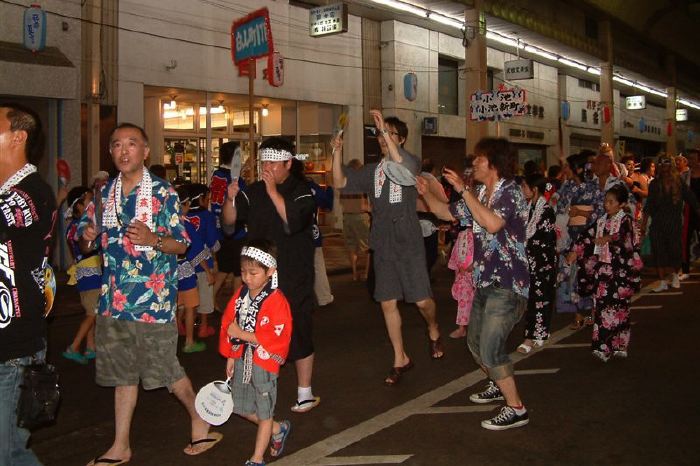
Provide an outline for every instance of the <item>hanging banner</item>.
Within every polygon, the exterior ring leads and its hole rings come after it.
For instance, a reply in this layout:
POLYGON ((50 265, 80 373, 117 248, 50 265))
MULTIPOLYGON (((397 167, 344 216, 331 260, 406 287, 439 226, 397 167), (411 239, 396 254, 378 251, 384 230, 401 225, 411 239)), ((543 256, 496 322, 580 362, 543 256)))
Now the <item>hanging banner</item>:
POLYGON ((245 17, 234 21, 231 28, 231 48, 232 58, 235 64, 240 67, 245 62, 249 60, 267 56, 272 53, 274 49, 268 9, 263 8, 253 12, 245 17))
POLYGON ((24 31, 24 47, 34 52, 40 51, 45 48, 46 36, 46 12, 37 4, 33 4, 25 10, 24 15, 23 27, 24 31))
POLYGON ((506 81, 515 80, 532 79, 534 76, 534 67, 533 60, 529 59, 518 59, 520 60, 504 61, 504 75, 506 81))
POLYGON ((526 114, 526 91, 518 87, 512 88, 503 88, 497 91, 478 91, 471 95, 470 108, 470 119, 479 121, 494 120, 499 121, 526 114))
POLYGON ((284 59, 280 52, 274 52, 268 56, 268 66, 265 70, 265 75, 270 85, 274 87, 278 87, 282 86, 284 79, 284 59))

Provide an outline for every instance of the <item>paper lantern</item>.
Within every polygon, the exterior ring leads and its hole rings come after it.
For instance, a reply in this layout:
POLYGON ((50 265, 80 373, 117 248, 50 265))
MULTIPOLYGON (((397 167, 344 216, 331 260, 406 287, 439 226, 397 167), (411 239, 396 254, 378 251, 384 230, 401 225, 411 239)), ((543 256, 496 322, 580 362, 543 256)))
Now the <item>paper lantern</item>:
POLYGON ((45 48, 46 36, 46 12, 37 4, 33 4, 25 10, 24 15, 23 27, 24 31, 24 47, 34 52, 40 51, 45 48))
POLYGON ((570 116, 570 103, 567 101, 563 101, 561 104, 561 113, 562 119, 567 122, 570 116))
POLYGON ((603 109, 603 115, 604 123, 608 124, 611 120, 611 113, 610 108, 609 106, 605 106, 603 109))
POLYGON ((405 98, 409 101, 415 101, 417 94, 417 75, 411 71, 404 76, 404 94, 405 98))

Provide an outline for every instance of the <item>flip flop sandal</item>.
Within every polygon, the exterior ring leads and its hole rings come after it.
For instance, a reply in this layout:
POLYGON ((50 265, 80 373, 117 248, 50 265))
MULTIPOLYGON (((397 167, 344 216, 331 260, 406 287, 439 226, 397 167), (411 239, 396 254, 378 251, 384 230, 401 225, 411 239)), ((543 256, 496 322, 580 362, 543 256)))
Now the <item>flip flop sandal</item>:
POLYGON ((430 357, 433 359, 439 359, 443 358, 445 354, 443 345, 440 336, 435 340, 429 339, 429 343, 430 357))
POLYGON ((398 384, 403 374, 408 371, 414 367, 413 361, 409 360, 408 363, 401 367, 393 367, 390 371, 384 381, 385 384, 391 386, 398 384))
POLYGON ((115 459, 104 457, 97 457, 89 462, 86 466, 96 466, 103 465, 116 466, 128 463, 130 460, 115 459))
POLYGON ((190 441, 189 445, 184 451, 187 455, 194 456, 199 455, 205 452, 214 447, 217 443, 221 441, 223 437, 223 434, 216 432, 210 432, 206 438, 201 439, 194 441, 190 441), (202 445, 201 449, 197 450, 193 450, 193 448, 200 445, 202 445))
POLYGON ((295 413, 305 413, 309 411, 319 405, 320 401, 320 396, 315 396, 314 398, 306 400, 300 401, 302 402, 297 401, 294 406, 291 407, 291 411, 295 413))
POLYGON ((532 351, 533 347, 524 343, 523 343, 518 346, 517 351, 522 354, 528 354, 532 351))

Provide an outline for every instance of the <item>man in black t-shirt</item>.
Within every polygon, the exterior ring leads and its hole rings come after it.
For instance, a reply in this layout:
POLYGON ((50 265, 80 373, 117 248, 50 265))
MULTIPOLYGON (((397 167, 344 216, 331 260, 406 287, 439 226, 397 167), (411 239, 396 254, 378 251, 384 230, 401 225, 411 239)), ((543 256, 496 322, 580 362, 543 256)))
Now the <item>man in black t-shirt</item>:
POLYGON ((44 274, 47 266, 49 246, 56 211, 55 200, 51 189, 40 177, 35 166, 28 162, 28 156, 36 151, 41 136, 40 121, 32 112, 14 104, 0 104, 0 465, 41 465, 34 453, 27 448, 28 431, 17 427, 16 410, 24 365, 44 360, 46 345, 44 274))

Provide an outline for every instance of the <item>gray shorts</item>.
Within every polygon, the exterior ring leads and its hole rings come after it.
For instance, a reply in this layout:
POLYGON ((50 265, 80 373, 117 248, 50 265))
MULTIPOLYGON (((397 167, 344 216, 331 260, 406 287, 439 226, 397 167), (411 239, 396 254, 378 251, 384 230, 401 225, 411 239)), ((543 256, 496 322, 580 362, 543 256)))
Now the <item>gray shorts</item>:
POLYGON ((402 300, 408 303, 415 303, 432 297, 432 293, 427 268, 425 255, 422 249, 419 254, 407 254, 398 259, 381 258, 378 254, 374 256, 375 289, 374 296, 376 301, 402 300))
POLYGON ((232 394, 234 406, 233 412, 239 415, 247 415, 256 414, 259 420, 264 420, 273 418, 277 395, 277 374, 272 373, 265 370, 254 364, 252 368, 252 376, 249 384, 244 384, 242 381, 244 369, 243 364, 243 359, 241 358, 234 361, 234 376, 232 382, 232 394))
POLYGON ((197 313, 202 314, 210 314, 214 312, 214 302, 213 285, 210 285, 207 280, 207 273, 203 271, 204 272, 197 272, 197 286, 199 294, 199 306, 197 309, 197 313))
POLYGON ((164 387, 169 387, 187 375, 180 364, 176 354, 178 337, 176 322, 165 324, 118 320, 113 318, 98 315, 96 322, 96 384, 103 386, 125 386, 138 385, 140 380, 145 390, 149 390, 164 387))

